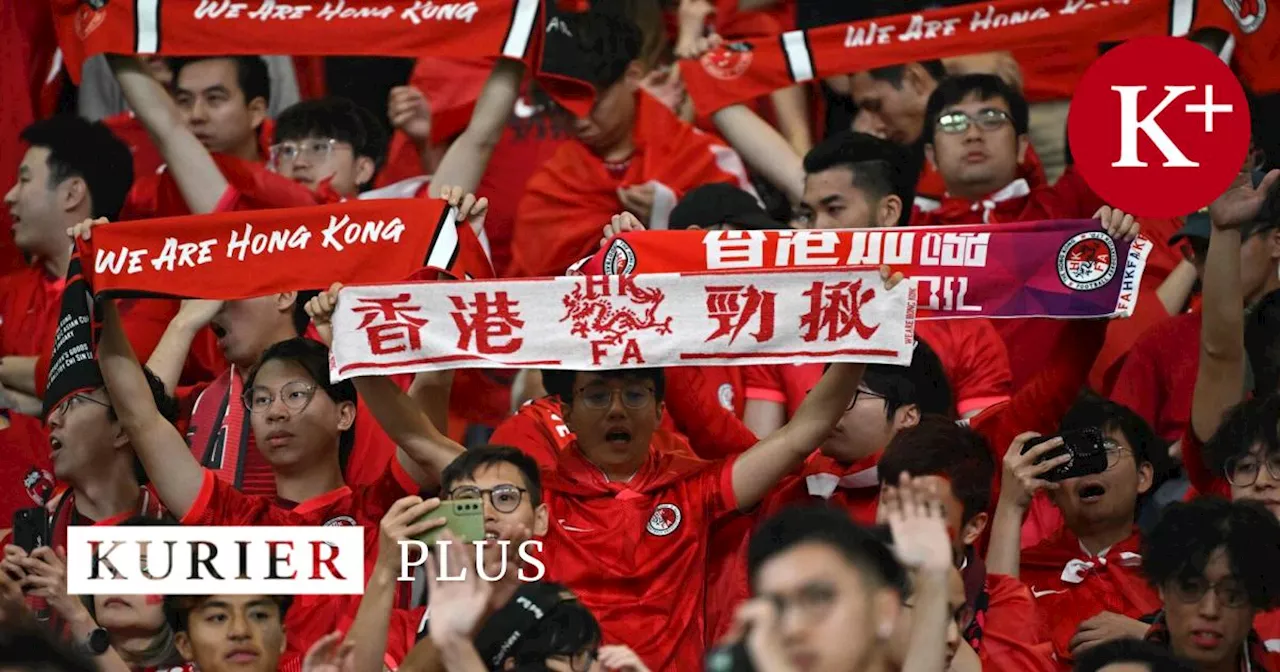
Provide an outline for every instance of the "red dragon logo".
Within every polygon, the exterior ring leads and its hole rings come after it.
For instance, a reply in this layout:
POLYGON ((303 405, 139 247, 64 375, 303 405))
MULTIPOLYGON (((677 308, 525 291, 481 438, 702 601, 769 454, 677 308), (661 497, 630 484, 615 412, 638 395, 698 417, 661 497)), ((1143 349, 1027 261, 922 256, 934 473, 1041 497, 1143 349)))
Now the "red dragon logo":
POLYGON ((584 283, 576 284, 573 290, 562 298, 567 311, 560 321, 572 321, 571 334, 607 345, 618 345, 630 333, 652 328, 660 335, 671 334, 672 317, 659 321, 657 312, 666 295, 659 288, 642 288, 627 276, 607 276, 600 278, 586 278, 584 283))

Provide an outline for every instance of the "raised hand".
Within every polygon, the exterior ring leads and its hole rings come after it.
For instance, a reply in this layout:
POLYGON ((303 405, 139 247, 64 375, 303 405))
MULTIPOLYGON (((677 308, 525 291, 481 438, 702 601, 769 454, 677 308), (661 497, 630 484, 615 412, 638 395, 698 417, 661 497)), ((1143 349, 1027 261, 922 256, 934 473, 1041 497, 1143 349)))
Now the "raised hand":
POLYGON ((603 227, 602 232, 602 238, 600 242, 601 249, 605 247, 611 239, 623 233, 635 231, 642 231, 646 228, 635 215, 630 212, 623 212, 612 216, 610 222, 603 227))
POLYGON ((896 487, 886 486, 880 505, 886 512, 885 517, 892 533, 894 550, 901 563, 909 569, 936 572, 944 572, 950 569, 953 561, 951 543, 947 528, 944 508, 935 484, 928 483, 903 472, 896 487))
POLYGON ((598 653, 598 660, 608 670, 622 672, 650 672, 635 652, 624 645, 601 646, 598 653))
POLYGON ((1059 483, 1048 481, 1040 478, 1051 470, 1070 461, 1071 455, 1065 454, 1038 462, 1046 454, 1063 445, 1062 437, 1055 437, 1036 446, 1026 453, 1022 454, 1023 447, 1031 440, 1040 436, 1032 431, 1017 436, 1004 456, 1000 498, 1020 509, 1027 509, 1036 492, 1043 490, 1055 490, 1061 487, 1059 483))
POLYGON ((1093 218, 1101 220, 1102 226, 1111 237, 1118 240, 1133 241, 1140 232, 1140 226, 1132 216, 1104 204, 1095 214, 1093 218))
POLYGON ((626 187, 620 187, 617 191, 619 199, 625 210, 633 213, 642 222, 647 222, 651 216, 655 198, 655 187, 651 183, 626 187))
POLYGON ((87 607, 77 598, 67 595, 67 571, 64 551, 60 549, 56 552, 50 547, 39 547, 20 562, 27 575, 22 584, 30 596, 44 597, 52 608, 68 622, 74 622, 88 615, 87 607))
POLYGON ((183 299, 177 318, 181 319, 186 324, 194 328, 202 328, 210 323, 224 305, 224 301, 199 299, 183 299))
POLYGON ((1280 180, 1280 168, 1267 173, 1255 188, 1251 173, 1242 172, 1227 190, 1209 206, 1209 215, 1214 226, 1221 229, 1235 229, 1256 219, 1259 215, 1265 202, 1275 191, 1280 180))
POLYGON ((902 272, 894 273, 888 265, 883 265, 879 267, 880 277, 884 284, 884 290, 890 291, 906 278, 902 272))
POLYGON ((302 667, 303 672, 355 672, 355 643, 351 641, 343 641, 343 632, 336 631, 326 635, 315 642, 307 652, 303 660, 302 667))
POLYGON ((329 289, 317 295, 308 301, 305 307, 307 313, 311 319, 323 343, 327 346, 332 346, 332 316, 337 304, 339 291, 343 287, 342 283, 334 282, 329 289))
POLYGON ((73 239, 80 238, 87 241, 91 239, 92 228, 99 225, 110 223, 107 218, 100 217, 95 219, 86 219, 75 225, 67 229, 67 235, 73 239))
POLYGON ((440 199, 445 201, 451 206, 458 210, 458 219, 469 224, 477 234, 482 230, 489 205, 488 198, 477 198, 474 194, 465 192, 461 187, 453 186, 442 186, 440 199))
POLYGON ((479 578, 472 553, 467 552, 474 547, 463 544, 447 530, 441 534, 441 541, 449 543, 437 544, 428 555, 426 566, 429 585, 429 607, 431 615, 431 637, 437 642, 471 638, 477 625, 485 613, 494 585, 479 578), (447 564, 453 571, 463 575, 462 580, 440 580, 440 563, 437 559, 437 553, 447 553, 447 564))
POLYGON ((408 85, 391 88, 388 101, 388 117, 393 127, 402 131, 417 144, 421 146, 429 141, 432 125, 431 112, 429 104, 424 94, 417 88, 408 85))
POLYGON ((398 564, 400 556, 400 542, 418 537, 431 530, 444 525, 447 521, 442 517, 428 517, 439 507, 440 501, 437 497, 425 500, 415 495, 400 499, 392 504, 380 522, 379 549, 379 562, 385 557, 398 564))

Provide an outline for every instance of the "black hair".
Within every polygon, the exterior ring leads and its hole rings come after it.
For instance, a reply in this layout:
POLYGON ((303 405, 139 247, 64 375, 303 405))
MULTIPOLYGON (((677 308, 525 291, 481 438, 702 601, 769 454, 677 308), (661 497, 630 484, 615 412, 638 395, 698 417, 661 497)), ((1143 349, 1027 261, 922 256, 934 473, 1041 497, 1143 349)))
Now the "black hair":
POLYGON ((1224 475, 1227 462, 1247 455, 1260 443, 1264 456, 1280 452, 1280 429, 1277 425, 1277 420, 1280 416, 1280 394, 1273 394, 1266 397, 1248 399, 1230 409, 1215 433, 1205 444, 1202 452, 1206 464, 1212 472, 1224 475))
MULTIPOLYGON (((900 90, 902 86, 907 67, 912 64, 900 64, 871 69, 866 72, 873 79, 887 82, 900 90)), ((934 80, 939 81, 947 77, 947 71, 941 60, 932 59, 917 62, 934 80)))
POLYGON ((599 91, 603 91, 623 79, 630 64, 640 58, 644 40, 641 30, 634 21, 618 8, 609 7, 607 3, 593 3, 593 7, 588 11, 576 14, 562 15, 579 51, 587 61, 587 67, 582 70, 585 80, 599 91))
POLYGON ((227 60, 233 63, 237 71, 237 83, 244 96, 244 101, 247 106, 256 98, 262 98, 265 104, 270 104, 270 77, 267 63, 262 57, 253 55, 215 55, 211 56, 179 57, 168 60, 173 74, 174 87, 176 88, 182 69, 193 63, 214 60, 227 60))
POLYGON ((1015 131, 1019 135, 1027 135, 1029 126, 1029 113, 1027 101, 1019 91, 997 75, 977 73, 947 77, 942 80, 930 96, 926 106, 926 112, 923 136, 925 143, 930 144, 934 143, 935 124, 945 108, 960 103, 966 98, 974 94, 980 101, 1002 100, 1007 104, 1015 131))
POLYGON ((45 626, 35 622, 25 622, 18 624, 6 623, 0 629, 0 659, 0 663, 5 669, 20 672, 95 672, 99 669, 96 663, 61 642, 55 641, 45 626))
POLYGON ((1125 638, 1104 642, 1081 653, 1076 659, 1073 672, 1098 672, 1111 665, 1127 663, 1144 664, 1152 672, 1196 672, 1196 668, 1189 663, 1178 658, 1165 647, 1155 643, 1137 639, 1125 638))
MULTIPOLYGON (((166 619, 174 633, 186 632, 188 628, 190 613, 217 595, 165 595, 163 607, 166 619)), ((279 608, 280 622, 284 623, 288 611, 293 601, 293 595, 267 595, 279 608)))
POLYGON ((1231 502, 1215 497, 1207 497, 1188 502, 1177 502, 1169 505, 1156 525, 1143 539, 1143 569, 1152 585, 1160 588, 1180 579, 1197 579, 1202 577, 1213 553, 1220 548, 1225 549, 1232 575, 1243 587, 1253 609, 1268 610, 1280 604, 1280 574, 1275 571, 1280 565, 1280 521, 1258 502, 1231 502))
POLYGON ((884 397, 886 404, 886 419, 891 420, 898 409, 913 404, 917 406, 921 413, 952 417, 956 411, 953 396, 943 365, 934 350, 922 340, 917 339, 912 361, 908 366, 877 364, 867 365, 861 382, 867 390, 884 397))
POLYGON ((311 322, 311 318, 307 313, 305 307, 308 301, 319 294, 319 290, 304 290, 296 292, 295 301, 292 308, 292 321, 295 332, 300 336, 305 335, 311 322))
MULTIPOLYGON (((597 647, 602 642, 602 633, 598 622, 590 610, 576 598, 564 599, 558 603, 540 620, 527 637, 521 637, 515 644, 509 654, 519 670, 543 669, 547 658, 555 656, 575 656, 591 648, 597 647)), ((570 593, 566 587, 563 592, 570 593)), ((551 588, 557 584, 548 584, 551 588)))
POLYGON ((919 172, 911 170, 913 162, 908 149, 888 140, 846 129, 828 136, 812 148, 804 157, 803 166, 806 173, 810 175, 839 167, 848 168, 852 174, 853 184, 866 194, 871 204, 890 194, 898 195, 904 205, 898 225, 904 225, 912 209, 919 172))
POLYGON ((36 121, 21 131, 20 139, 30 146, 48 149, 49 188, 54 188, 69 178, 78 177, 84 180, 91 202, 91 218, 103 217, 116 219, 132 186, 134 177, 133 158, 129 147, 100 122, 90 122, 76 115, 63 114, 36 121))
POLYGON ((890 550, 872 530, 854 523, 845 512, 823 506, 796 506, 786 508, 761 523, 752 534, 747 551, 747 565, 753 591, 758 573, 763 565, 772 558, 801 544, 816 543, 826 545, 836 551, 874 587, 901 587, 905 582, 905 572, 890 550))
POLYGON ((888 444, 877 466, 881 485, 898 483, 901 474, 905 472, 915 476, 943 476, 949 481, 953 494, 963 505, 963 519, 966 523, 989 508, 995 468, 991 452, 985 439, 967 426, 958 424, 947 417, 923 415, 917 425, 900 430, 888 444))
MULTIPOLYGON (((317 341, 302 336, 275 343, 267 348, 251 372, 244 386, 246 390, 253 389, 258 374, 266 363, 275 360, 285 361, 303 368, 319 387, 336 403, 348 402, 357 404, 357 393, 352 380, 331 382, 329 370, 329 348, 317 341)), ((354 423, 351 428, 343 432, 339 440, 339 462, 344 473, 354 445, 354 423)))
POLYGON ((1146 421, 1134 411, 1125 406, 1085 389, 1062 419, 1059 430, 1063 432, 1092 428, 1096 428, 1104 432, 1120 432, 1133 449, 1136 461, 1139 465, 1145 462, 1151 464, 1156 480, 1152 486, 1151 492, 1162 482, 1178 471, 1178 465, 1168 456, 1169 443, 1158 436, 1146 421))
MULTIPOLYGON (((150 369, 144 366, 143 371, 156 407, 161 416, 171 424, 177 425, 180 415, 180 406, 177 399, 166 391, 164 384, 150 369)), ((149 477, 141 460, 137 455, 135 450, 133 467, 135 477, 140 485, 146 485, 149 481, 149 477)), ((118 420, 114 405, 108 407, 107 414, 110 421, 114 422, 118 420)))
MULTIPOLYGON (((581 373, 593 373, 607 380, 631 379, 652 381, 655 400, 660 403, 664 400, 665 384, 665 376, 662 368, 639 368, 635 369, 600 370, 581 373)), ((545 369, 543 373, 543 385, 548 394, 556 396, 565 404, 572 405, 575 393, 575 382, 578 371, 545 369)))
POLYGON ((1276 290, 1263 297, 1252 309, 1247 319, 1244 338, 1245 347, 1253 377, 1253 391, 1255 396, 1263 397, 1280 393, 1280 290, 1276 290))
POLYGON ((383 166, 386 156, 388 141, 388 134, 383 124, 368 110, 346 98, 332 96, 324 98, 301 101, 287 108, 276 117, 273 142, 297 141, 306 138, 331 138, 351 145, 356 156, 371 159, 375 165, 375 173, 383 166))
POLYGON ((477 471, 484 467, 505 463, 513 465, 521 472, 532 506, 536 508, 542 503, 542 492, 538 465, 533 459, 516 448, 500 445, 486 445, 470 448, 457 457, 444 468, 441 474, 441 491, 448 494, 453 488, 453 484, 460 480, 473 480, 477 471))

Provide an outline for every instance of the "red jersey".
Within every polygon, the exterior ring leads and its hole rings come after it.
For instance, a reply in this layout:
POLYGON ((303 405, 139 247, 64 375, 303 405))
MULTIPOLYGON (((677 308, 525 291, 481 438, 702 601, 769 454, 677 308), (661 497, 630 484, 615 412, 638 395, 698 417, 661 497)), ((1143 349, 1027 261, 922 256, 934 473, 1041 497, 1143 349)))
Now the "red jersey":
POLYGON ((628 483, 611 482, 574 447, 562 453, 556 469, 544 471, 545 500, 552 514, 544 548, 549 578, 571 588, 600 621, 605 644, 623 644, 633 649, 651 670, 695 670, 701 668, 705 645, 705 599, 709 532, 711 524, 735 510, 737 505, 732 483, 732 459, 708 463, 671 455, 657 435, 649 459, 628 483))
POLYGON ((159 173, 164 162, 146 129, 133 112, 128 111, 103 119, 102 123, 118 138, 128 146, 133 157, 133 170, 136 177, 155 175, 159 173))
POLYGON ((1084 551, 1075 535, 1065 528, 1022 554, 1020 577, 1030 588, 1042 618, 1043 638, 1052 642, 1057 662, 1069 667, 1073 659, 1070 650, 1070 642, 1081 623, 1103 612, 1110 612, 1137 619, 1154 614, 1163 607, 1158 593, 1142 574, 1141 540, 1137 529, 1126 539, 1094 557, 1084 551))
POLYGON ((1006 672, 1046 671, 1054 669, 1049 650, 1038 631, 1039 618, 1034 600, 1028 588, 1017 579, 1009 576, 988 573, 985 578, 986 610, 979 615, 982 631, 982 637, 978 651, 984 672, 1006 672))
POLYGON ((1200 335, 1202 316, 1197 312, 1172 316, 1147 330, 1133 346, 1126 358, 1111 394, 1112 400, 1129 408, 1144 418, 1161 438, 1173 442, 1187 432, 1190 421, 1194 383, 1198 368, 1200 335))
POLYGON ((527 402, 513 415, 501 423, 490 438, 490 444, 515 447, 531 457, 544 469, 554 468, 561 452, 574 444, 574 435, 561 418, 561 405, 557 397, 549 396, 527 402))
POLYGON ((1268 651, 1280 653, 1280 609, 1273 610, 1257 614, 1254 623, 1254 628, 1268 651))
MULTIPOLYGON (((938 356, 953 390, 957 413, 961 415, 993 405, 1009 398, 1012 390, 1008 354, 991 321, 983 319, 917 321, 916 334, 931 347, 938 356)), ((792 417, 804 398, 821 377, 824 367, 820 364, 745 366, 746 398, 778 402, 786 404, 788 417, 792 417)))
POLYGON ((62 291, 65 285, 65 279, 51 276, 42 264, 37 263, 18 270, 0 278, 0 356, 37 356, 51 348, 53 335, 60 313, 62 291))

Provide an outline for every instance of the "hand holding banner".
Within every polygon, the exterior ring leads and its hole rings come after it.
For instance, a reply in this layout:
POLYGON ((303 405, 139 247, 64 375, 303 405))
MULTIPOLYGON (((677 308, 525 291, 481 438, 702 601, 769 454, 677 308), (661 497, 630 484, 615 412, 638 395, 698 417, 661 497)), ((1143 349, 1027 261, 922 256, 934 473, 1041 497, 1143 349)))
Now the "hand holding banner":
POLYGON ((343 287, 333 317, 332 374, 334 379, 463 368, 619 369, 674 365, 735 365, 845 361, 904 365, 911 361, 914 344, 915 287, 906 281, 887 291, 877 271, 839 268, 817 272, 809 270, 740 274, 704 273, 545 278, 522 280, 450 282, 343 287))

